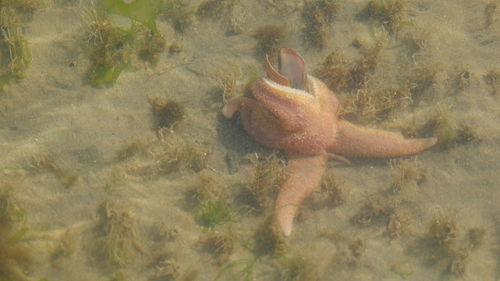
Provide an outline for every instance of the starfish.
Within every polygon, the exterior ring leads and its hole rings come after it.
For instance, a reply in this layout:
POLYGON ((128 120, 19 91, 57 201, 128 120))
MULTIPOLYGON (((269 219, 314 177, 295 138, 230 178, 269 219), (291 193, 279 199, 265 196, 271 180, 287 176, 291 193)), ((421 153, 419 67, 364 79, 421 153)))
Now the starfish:
POLYGON ((280 71, 275 70, 266 55, 265 66, 267 77, 260 78, 252 86, 252 93, 254 98, 238 97, 230 99, 221 111, 226 118, 231 118, 238 112, 244 129, 256 142, 264 146, 283 151, 287 159, 287 178, 277 197, 275 205, 275 217, 281 229, 286 236, 291 234, 294 218, 303 200, 309 196, 320 183, 330 153, 340 154, 349 157, 370 157, 379 158, 405 156, 415 154, 436 144, 437 138, 425 138, 409 139, 395 133, 357 126, 341 118, 341 106, 336 96, 323 82, 307 73, 304 59, 294 50, 284 47, 280 52, 280 71))

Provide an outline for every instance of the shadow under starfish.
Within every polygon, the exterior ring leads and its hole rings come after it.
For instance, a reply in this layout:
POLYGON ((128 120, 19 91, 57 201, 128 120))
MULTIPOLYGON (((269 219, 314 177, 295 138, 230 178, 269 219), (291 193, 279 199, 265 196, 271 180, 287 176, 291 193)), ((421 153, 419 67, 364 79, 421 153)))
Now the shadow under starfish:
POLYGON ((262 77, 252 85, 252 94, 255 99, 240 97, 230 99, 221 111, 226 118, 232 118, 235 113, 239 112, 241 121, 246 132, 259 144, 284 151, 288 160, 286 180, 278 195, 275 206, 276 219, 285 235, 291 235, 294 218, 303 200, 308 197, 321 182, 329 152, 340 154, 349 157, 366 157, 377 158, 396 157, 415 154, 436 144, 437 138, 407 139, 400 135, 390 132, 360 127, 340 118, 341 106, 335 94, 320 80, 307 74, 304 60, 295 50, 284 48, 280 52, 280 72, 276 71, 270 63, 267 57, 265 62, 267 77, 262 77))

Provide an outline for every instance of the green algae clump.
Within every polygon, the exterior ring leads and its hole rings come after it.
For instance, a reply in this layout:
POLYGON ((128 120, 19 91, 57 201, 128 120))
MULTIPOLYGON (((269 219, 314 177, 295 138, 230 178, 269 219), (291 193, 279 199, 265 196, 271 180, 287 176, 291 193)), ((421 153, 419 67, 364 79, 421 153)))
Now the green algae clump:
POLYGON ((122 71, 129 65, 130 61, 131 45, 136 32, 132 27, 128 30, 121 27, 114 26, 106 17, 102 16, 96 12, 92 14, 93 19, 89 24, 87 28, 88 56, 92 63, 87 75, 88 80, 91 85, 97 88, 109 87, 114 85, 122 71))
POLYGON ((231 205, 224 200, 220 200, 216 201, 209 201, 203 204, 198 219, 201 225, 210 229, 213 229, 215 226, 234 221, 234 214, 231 205))
POLYGON ((0 1, 0 90, 12 80, 19 80, 25 78, 25 73, 31 60, 31 54, 28 42, 24 37, 22 33, 22 27, 23 23, 21 21, 23 14, 22 12, 25 8, 22 1, 0 1))
POLYGON ((0 34, 0 49, 2 49, 0 56, 0 61, 3 60, 2 57, 8 57, 5 64, 0 65, 0 90, 11 80, 15 79, 18 80, 25 77, 25 72, 31 60, 31 54, 28 43, 19 32, 11 32, 3 30, 3 34, 0 34))
POLYGON ((106 12, 119 15, 124 16, 141 23, 147 27, 153 32, 157 32, 156 21, 155 23, 156 18, 160 11, 162 6, 162 0, 135 0, 131 1, 119 0, 101 0, 100 2, 101 6, 106 12))
POLYGON ((94 87, 99 88, 110 87, 114 85, 122 72, 130 65, 132 59, 135 55, 152 66, 156 65, 159 59, 159 54, 165 50, 165 40, 158 31, 156 24, 156 19, 160 11, 162 4, 162 0, 137 0, 133 1, 117 0, 101 0, 96 7, 90 10, 86 37, 87 45, 87 55, 92 63, 87 75, 88 82, 94 87), (116 24, 109 14, 113 14, 125 17, 131 20, 130 25, 116 24))

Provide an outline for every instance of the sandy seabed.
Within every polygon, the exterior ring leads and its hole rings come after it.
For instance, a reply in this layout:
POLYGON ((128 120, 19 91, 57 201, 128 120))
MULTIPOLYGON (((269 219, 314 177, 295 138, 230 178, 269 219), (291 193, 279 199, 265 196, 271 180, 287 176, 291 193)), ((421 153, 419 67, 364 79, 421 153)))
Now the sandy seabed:
MULTIPOLYGON (((23 242, 34 258, 32 265, 21 268, 32 280, 113 280, 123 274, 125 280, 257 280, 499 280, 500 276, 500 97, 498 81, 492 83, 489 74, 500 69, 500 17, 498 9, 493 13, 493 20, 486 28, 485 7, 492 1, 406 1, 403 12, 405 23, 396 34, 389 34, 380 26, 358 18, 368 1, 339 1, 339 12, 327 28, 327 39, 322 49, 309 45, 304 34, 303 1, 237 0, 232 10, 218 19, 194 17, 193 22, 181 33, 175 31, 170 21, 161 19, 156 24, 169 45, 177 41, 183 49, 177 53, 163 52, 154 68, 135 60, 111 88, 95 89, 84 80, 90 63, 85 51, 85 2, 54 0, 49 7, 35 11, 33 18, 25 22, 24 35, 30 46, 33 57, 24 79, 8 84, 0 94, 0 162, 2 182, 13 187, 12 193, 26 211, 28 231, 23 242), (426 177, 396 194, 389 193, 398 170, 391 161, 357 160, 348 166, 332 162, 328 169, 345 187, 344 202, 326 205, 323 194, 315 193, 305 202, 282 254, 256 254, 254 235, 267 216, 249 210, 237 197, 252 178, 253 166, 246 156, 256 154, 266 156, 272 153, 251 141, 236 122, 223 119, 220 112, 224 101, 217 91, 224 77, 234 77, 237 96, 241 95, 246 82, 263 73, 262 60, 254 34, 258 28, 268 24, 285 25, 288 33, 280 45, 299 50, 314 74, 331 51, 338 51, 351 61, 361 56, 361 52, 354 42, 373 46, 380 36, 385 38, 376 67, 370 77, 381 88, 397 85, 417 66, 432 66, 436 73, 432 83, 418 102, 365 125, 383 127, 431 114, 440 107, 457 126, 466 125, 474 130, 474 141, 429 150, 404 161, 415 164, 426 177), (175 129, 176 145, 184 141, 193 142, 200 151, 210 151, 206 167, 200 172, 185 167, 166 173, 157 167, 159 147, 168 145, 168 135, 161 141, 154 127, 149 97, 167 98, 180 103, 186 110, 185 118, 175 129), (236 211, 232 221, 210 230, 199 223, 199 208, 189 195, 200 181, 200 177, 209 177, 222 187, 228 187, 228 200, 236 211), (232 247, 223 260, 204 244, 213 232, 232 239, 232 247), (446 224, 447 241, 440 245, 432 242, 432 222, 446 224), (123 242, 106 240, 111 227, 121 227, 123 242), (408 37, 421 39, 418 50, 409 50, 408 37), (484 234, 477 245, 471 247, 470 236, 478 231, 484 234), (106 243, 118 243, 118 253, 105 253, 106 243), (376 210, 359 224, 360 213, 368 207, 376 210), (131 155, 116 157, 131 148, 131 155)), ((192 1, 191 6, 196 7, 202 1, 192 1)), ((349 94, 340 92, 341 99, 349 94)))

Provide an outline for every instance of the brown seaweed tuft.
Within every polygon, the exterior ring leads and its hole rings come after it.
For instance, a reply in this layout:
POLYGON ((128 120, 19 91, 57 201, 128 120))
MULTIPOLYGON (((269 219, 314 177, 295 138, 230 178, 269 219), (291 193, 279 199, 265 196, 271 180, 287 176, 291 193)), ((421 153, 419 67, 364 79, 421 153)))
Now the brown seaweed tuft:
POLYGON ((407 86, 410 91, 412 101, 419 101, 425 93, 429 91, 435 83, 436 79, 436 75, 438 71, 437 67, 433 65, 425 65, 415 69, 409 78, 407 82, 407 86))
POLYGON ((138 58, 150 65, 150 66, 155 67, 158 63, 160 54, 166 50, 166 42, 164 38, 157 32, 153 32, 147 28, 143 27, 141 36, 143 40, 137 40, 140 42, 133 48, 137 49, 138 58))
POLYGON ((389 190, 394 194, 398 194, 413 186, 417 186, 425 181, 426 175, 426 169, 421 163, 415 160, 404 159, 406 160, 395 160, 391 161, 391 167, 394 172, 394 180, 389 190))
POLYGON ((96 251, 99 253, 106 265, 122 267, 132 262, 138 253, 143 253, 144 251, 141 245, 139 244, 138 231, 135 218, 128 210, 124 210, 120 208, 114 203, 110 201, 105 201, 100 205, 99 214, 100 216, 99 221, 95 229, 97 237, 96 251))
POLYGON ((497 95, 500 88, 500 71, 498 70, 490 70, 485 76, 484 78, 486 83, 492 87, 492 92, 491 90, 492 95, 497 95))
POLYGON ((215 19, 223 15, 230 13, 234 6, 238 0, 204 0, 198 7, 196 13, 199 17, 206 18, 211 18, 215 19))
POLYGON ((216 265, 222 265, 227 263, 234 249, 234 240, 232 236, 222 233, 213 231, 206 234, 199 242, 205 250, 211 254, 215 261, 216 265))
POLYGON ((329 54, 325 59, 317 73, 317 76, 329 86, 332 90, 339 92, 343 92, 347 91, 352 93, 365 88, 368 81, 369 76, 376 68, 380 52, 382 49, 384 42, 381 38, 374 46, 362 49, 362 55, 356 62, 350 62, 345 59, 342 54, 335 51, 329 54))
POLYGON ((175 129, 185 117, 185 110, 184 106, 177 102, 173 100, 164 99, 157 97, 149 97, 148 100, 151 106, 153 115, 153 125, 156 131, 164 128, 169 129, 175 129))
POLYGON ((191 6, 190 5, 189 1, 183 0, 170 0, 166 2, 165 0, 159 16, 171 22, 174 28, 177 33, 184 33, 187 29, 193 25, 194 21, 194 17, 196 13, 196 9, 191 6))
POLYGON ((26 246, 23 242, 23 238, 28 230, 24 224, 26 217, 26 212, 19 204, 12 192, 12 187, 7 185, 2 185, 0 188, 0 280, 24 280, 22 281, 32 280, 24 272, 33 262, 33 257, 26 246))
POLYGON ((329 26, 337 13, 339 9, 339 5, 337 1, 321 0, 313 0, 305 2, 302 14, 302 16, 305 22, 305 27, 303 30, 306 43, 315 47, 322 48, 326 45, 329 37, 329 26))
POLYGON ((340 52, 334 51, 325 58, 320 67, 316 75, 329 86, 333 90, 336 92, 342 92, 350 90, 350 79, 351 67, 346 59, 340 52))
POLYGON ((280 271, 282 280, 290 280, 313 281, 320 281, 321 279, 316 265, 309 260, 296 253, 292 255, 286 255, 280 258, 280 264, 281 266, 280 271))
POLYGON ((361 13, 360 13, 359 17, 368 19, 373 21, 377 23, 386 29, 389 33, 393 34, 397 32, 402 26, 406 22, 404 19, 404 10, 406 3, 402 0, 371 0, 365 7, 361 13))
POLYGON ((269 25, 262 26, 255 31, 253 35, 254 38, 257 39, 258 43, 256 47, 257 54, 261 57, 267 55, 271 60, 275 59, 278 55, 279 49, 281 48, 284 41, 288 35, 288 32, 285 25, 275 25, 271 24, 269 25))
POLYGON ((185 169, 190 169, 195 172, 199 172, 206 168, 207 168, 209 158, 212 153, 212 147, 198 143, 183 137, 179 136, 172 132, 166 131, 163 129, 159 132, 161 144, 160 149, 155 155, 155 157, 158 161, 158 168, 164 173, 168 173, 185 169))
POLYGON ((269 215, 260 225, 255 233, 254 238, 256 243, 255 248, 256 252, 260 255, 278 255, 284 253, 286 246, 286 241, 283 232, 280 228, 275 219, 273 215, 269 215))
POLYGON ((321 193, 325 195, 325 201, 328 205, 332 206, 336 206, 344 203, 347 199, 347 195, 349 192, 348 187, 335 176, 332 172, 328 171, 324 177, 323 176, 322 182, 320 188, 321 193))
POLYGON ((0 92, 6 84, 10 83, 10 81, 22 79, 25 77, 25 73, 31 61, 31 53, 28 42, 24 37, 22 33, 22 28, 21 21, 22 15, 18 12, 20 3, 13 1, 0 2, 0 92))
POLYGON ((469 229, 464 237, 460 237, 460 230, 456 222, 456 213, 450 214, 440 214, 434 217, 431 221, 427 235, 431 260, 434 264, 438 265, 442 264, 446 265, 445 272, 456 277, 463 277, 466 273, 471 254, 482 244, 486 233, 485 229, 481 227, 474 227, 469 229))
POLYGON ((375 196, 375 197, 368 199, 353 218, 353 222, 358 225, 363 226, 367 226, 371 224, 381 220, 385 220, 395 211, 397 203, 391 200, 386 199, 381 197, 375 196))
POLYGON ((274 204, 274 199, 285 179, 285 164, 283 160, 278 157, 275 152, 267 157, 260 159, 252 159, 253 169, 253 177, 249 183, 246 186, 253 200, 255 208, 260 211, 270 211, 274 204))

